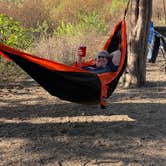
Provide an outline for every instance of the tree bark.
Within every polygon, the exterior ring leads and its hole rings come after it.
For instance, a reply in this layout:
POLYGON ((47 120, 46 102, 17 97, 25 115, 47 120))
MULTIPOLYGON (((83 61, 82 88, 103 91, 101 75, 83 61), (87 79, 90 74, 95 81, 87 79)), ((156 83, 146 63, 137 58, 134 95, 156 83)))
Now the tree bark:
POLYGON ((125 86, 128 87, 139 87, 145 84, 146 80, 146 68, 147 48, 148 41, 149 27, 149 23, 151 18, 152 12, 152 0, 131 0, 129 4, 129 15, 127 19, 128 31, 128 65, 127 69, 128 73, 125 80, 125 86))

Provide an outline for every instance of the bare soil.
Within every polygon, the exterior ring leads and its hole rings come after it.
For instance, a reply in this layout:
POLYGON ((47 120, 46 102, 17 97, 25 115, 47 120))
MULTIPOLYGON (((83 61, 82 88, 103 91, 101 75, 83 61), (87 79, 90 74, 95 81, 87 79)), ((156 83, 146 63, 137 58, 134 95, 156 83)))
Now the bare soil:
POLYGON ((37 84, 34 82, 29 82, 22 80, 9 83, 1 83, 0 88, 0 165, 22 165, 35 166, 39 165, 52 166, 166 166, 166 74, 159 70, 164 61, 157 61, 157 64, 148 64, 147 73, 147 86, 137 89, 124 89, 120 84, 109 100, 107 110, 101 110, 97 105, 91 106, 81 105, 64 101, 50 95, 37 84))

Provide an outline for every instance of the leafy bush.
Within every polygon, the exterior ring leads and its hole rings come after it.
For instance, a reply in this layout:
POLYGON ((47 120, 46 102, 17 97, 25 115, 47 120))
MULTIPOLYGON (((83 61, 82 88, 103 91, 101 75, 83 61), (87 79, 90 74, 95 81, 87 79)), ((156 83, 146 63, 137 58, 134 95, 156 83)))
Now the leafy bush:
MULTIPOLYGON (((12 47, 18 48, 23 50, 27 49, 31 46, 32 40, 32 38, 30 30, 26 29, 21 26, 19 22, 14 21, 11 17, 3 16, 5 15, 0 14, 0 43, 3 43, 12 47)), ((11 80, 15 79, 23 75, 23 73, 18 66, 11 61, 7 61, 3 58, 0 57, 0 62, 1 60, 0 67, 0 75, 2 75, 4 76, 0 79, 9 80, 9 79, 11 80)))
POLYGON ((107 25, 104 21, 100 16, 100 15, 97 11, 93 11, 93 12, 87 15, 79 15, 80 22, 80 26, 81 24, 85 29, 86 31, 91 30, 89 31, 93 30, 96 30, 98 32, 106 32, 107 30, 107 25))
POLYGON ((31 36, 30 30, 26 29, 21 26, 19 22, 14 21, 11 17, 3 16, 5 15, 0 14, 0 42, 9 45, 9 46, 18 48, 25 49, 29 48, 32 42, 32 34, 31 36))
POLYGON ((95 11, 87 15, 84 15, 78 14, 79 16, 78 15, 80 22, 76 24, 68 23, 66 24, 62 21, 60 25, 54 30, 54 34, 57 38, 58 37, 62 35, 70 35, 68 36, 75 35, 79 35, 86 32, 91 31, 95 31, 99 33, 103 33, 107 31, 107 26, 104 22, 100 17, 100 15, 96 12, 95 11))

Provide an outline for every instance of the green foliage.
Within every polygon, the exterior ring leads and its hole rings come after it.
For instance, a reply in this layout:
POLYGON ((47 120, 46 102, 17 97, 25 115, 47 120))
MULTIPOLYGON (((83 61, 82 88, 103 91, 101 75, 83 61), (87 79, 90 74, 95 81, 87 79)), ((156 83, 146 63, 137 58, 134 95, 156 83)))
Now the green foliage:
POLYGON ((76 35, 81 34, 88 31, 93 31, 91 30, 101 33, 106 32, 107 28, 106 24, 104 22, 100 17, 100 15, 96 12, 95 11, 87 15, 78 13, 79 21, 80 19, 79 23, 75 24, 69 23, 66 24, 62 21, 60 25, 55 29, 54 34, 55 36, 68 35, 76 35))
POLYGON ((36 28, 31 28, 31 30, 35 36, 36 37, 40 39, 45 38, 47 38, 48 34, 49 26, 46 20, 44 21, 40 24, 38 23, 36 28))
POLYGON ((19 22, 13 20, 13 18, 5 16, 1 14, 0 15, 0 42, 8 45, 12 47, 20 48, 22 49, 26 49, 31 46, 32 40, 32 36, 30 30, 27 29, 22 27, 19 22))
POLYGON ((25 0, 0 0, 0 2, 5 2, 10 3, 10 2, 17 5, 19 5, 25 0))
POLYGON ((115 0, 112 0, 112 3, 110 7, 110 14, 116 15, 115 14, 120 10, 118 9, 125 8, 126 4, 127 4, 127 0, 117 0, 119 1, 115 0))
POLYGON ((75 35, 76 29, 75 31, 76 27, 74 27, 74 25, 70 23, 66 24, 65 24, 63 20, 60 25, 54 30, 54 35, 59 37, 60 36, 65 34, 66 35, 75 35))
POLYGON ((98 32, 105 32, 107 29, 106 25, 104 21, 100 16, 98 12, 94 11, 93 12, 87 15, 81 15, 79 16, 80 22, 81 25, 85 27, 86 30, 96 30, 98 32))

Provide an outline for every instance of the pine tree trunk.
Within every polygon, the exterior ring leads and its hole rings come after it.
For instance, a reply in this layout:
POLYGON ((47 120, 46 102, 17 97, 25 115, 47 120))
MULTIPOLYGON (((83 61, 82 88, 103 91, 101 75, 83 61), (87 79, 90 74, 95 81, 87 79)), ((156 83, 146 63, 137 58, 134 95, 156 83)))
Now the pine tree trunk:
POLYGON ((151 18, 152 10, 152 0, 131 0, 129 6, 129 14, 127 22, 128 22, 128 37, 129 35, 128 42, 128 65, 127 69, 128 73, 125 82, 125 86, 128 87, 134 86, 135 87, 139 87, 145 84, 146 80, 146 65, 147 49, 147 45, 149 30, 149 23, 151 18))

